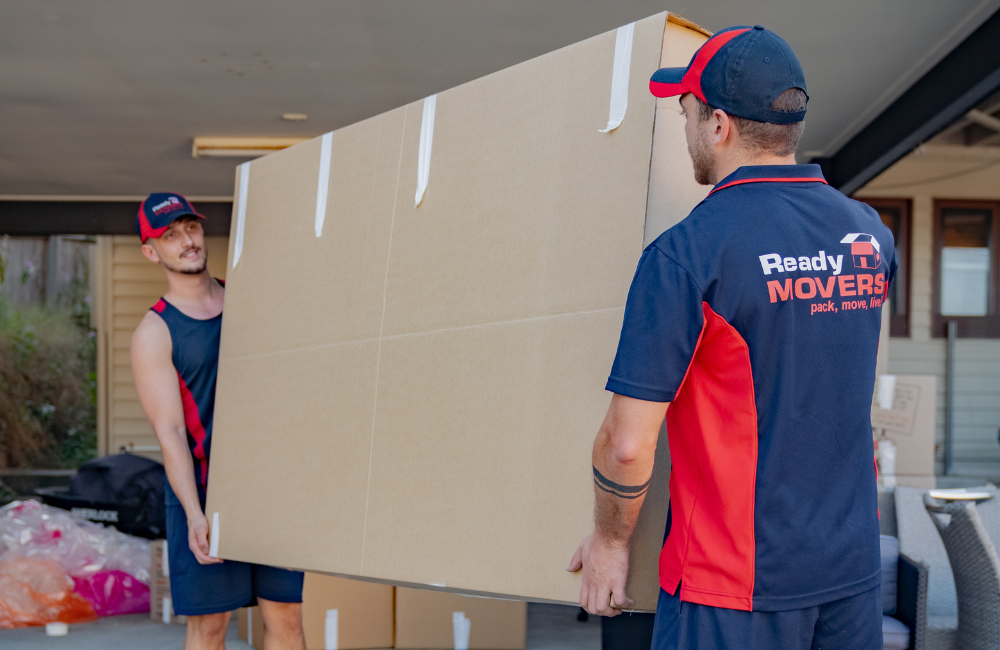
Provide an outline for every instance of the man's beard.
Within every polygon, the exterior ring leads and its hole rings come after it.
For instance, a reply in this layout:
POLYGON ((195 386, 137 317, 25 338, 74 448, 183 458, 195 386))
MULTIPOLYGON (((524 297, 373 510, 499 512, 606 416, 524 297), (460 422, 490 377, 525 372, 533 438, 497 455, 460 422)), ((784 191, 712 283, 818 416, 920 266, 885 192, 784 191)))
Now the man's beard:
POLYGON ((167 262, 161 258, 161 262, 166 269, 172 272, 190 275, 197 275, 202 273, 206 270, 207 264, 207 253, 196 266, 186 267, 175 266, 167 262))
POLYGON ((688 142, 688 151, 693 163, 695 180, 698 184, 705 185, 713 185, 717 182, 715 165, 715 161, 712 152, 711 147, 706 138, 702 136, 699 131, 699 136, 692 142, 688 142))

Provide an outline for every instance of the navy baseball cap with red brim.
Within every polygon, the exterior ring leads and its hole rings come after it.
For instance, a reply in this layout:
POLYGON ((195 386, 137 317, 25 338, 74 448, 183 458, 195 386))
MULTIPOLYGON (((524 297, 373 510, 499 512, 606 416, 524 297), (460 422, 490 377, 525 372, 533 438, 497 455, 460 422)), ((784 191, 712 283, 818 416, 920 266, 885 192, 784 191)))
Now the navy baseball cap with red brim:
POLYGON ((801 123, 807 111, 787 112, 773 110, 772 105, 776 98, 791 87, 806 91, 804 72, 793 50, 782 38, 759 25, 754 27, 740 26, 730 27, 715 34, 699 48, 686 68, 663 68, 656 71, 650 81, 650 92, 657 97, 669 97, 691 93, 702 101, 731 115, 755 121, 779 124, 801 123))
POLYGON ((206 218, 194 210, 186 198, 179 194, 173 193, 155 193, 150 195, 141 203, 137 216, 137 229, 143 244, 150 238, 156 239, 163 235, 173 221, 184 216, 191 216, 202 219, 206 218))

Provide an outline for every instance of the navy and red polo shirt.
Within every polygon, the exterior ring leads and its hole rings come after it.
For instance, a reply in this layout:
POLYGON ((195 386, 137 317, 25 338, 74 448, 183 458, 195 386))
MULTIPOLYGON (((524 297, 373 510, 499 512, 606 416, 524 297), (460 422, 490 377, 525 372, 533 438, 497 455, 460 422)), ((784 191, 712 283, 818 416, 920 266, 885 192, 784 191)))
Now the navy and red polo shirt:
POLYGON ((661 235, 643 251, 629 294, 620 341, 607 390, 637 399, 670 403, 666 416, 671 459, 670 512, 658 570, 662 588, 688 602, 739 610, 778 611, 809 607, 858 594, 879 585, 880 571, 876 480, 870 415, 882 306, 896 267, 893 237, 872 209, 827 186, 818 165, 741 167, 725 179, 684 220, 661 235))

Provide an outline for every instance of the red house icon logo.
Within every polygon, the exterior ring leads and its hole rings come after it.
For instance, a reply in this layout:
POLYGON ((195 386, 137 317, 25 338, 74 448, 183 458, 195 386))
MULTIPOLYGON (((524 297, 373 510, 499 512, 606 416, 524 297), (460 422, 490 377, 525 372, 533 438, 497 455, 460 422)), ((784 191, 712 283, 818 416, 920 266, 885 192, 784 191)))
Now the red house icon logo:
POLYGON ((850 233, 841 240, 841 243, 846 243, 851 245, 851 253, 855 268, 873 270, 878 268, 881 262, 880 253, 880 247, 879 243, 875 237, 871 235, 863 233, 850 233))

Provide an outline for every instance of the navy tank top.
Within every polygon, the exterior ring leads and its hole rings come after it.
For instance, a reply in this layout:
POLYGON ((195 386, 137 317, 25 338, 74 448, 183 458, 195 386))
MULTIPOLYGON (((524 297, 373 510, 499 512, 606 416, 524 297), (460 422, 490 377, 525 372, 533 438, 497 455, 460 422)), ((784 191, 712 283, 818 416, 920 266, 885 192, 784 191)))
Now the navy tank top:
MULTIPOLYGON (((222 314, 210 319, 201 320, 189 317, 162 298, 150 309, 161 317, 168 327, 172 344, 172 362, 177 372, 189 447, 193 458, 195 480, 200 500, 204 501, 206 497, 220 340, 222 314)), ((180 503, 167 481, 165 487, 167 505, 176 505, 180 503)))

